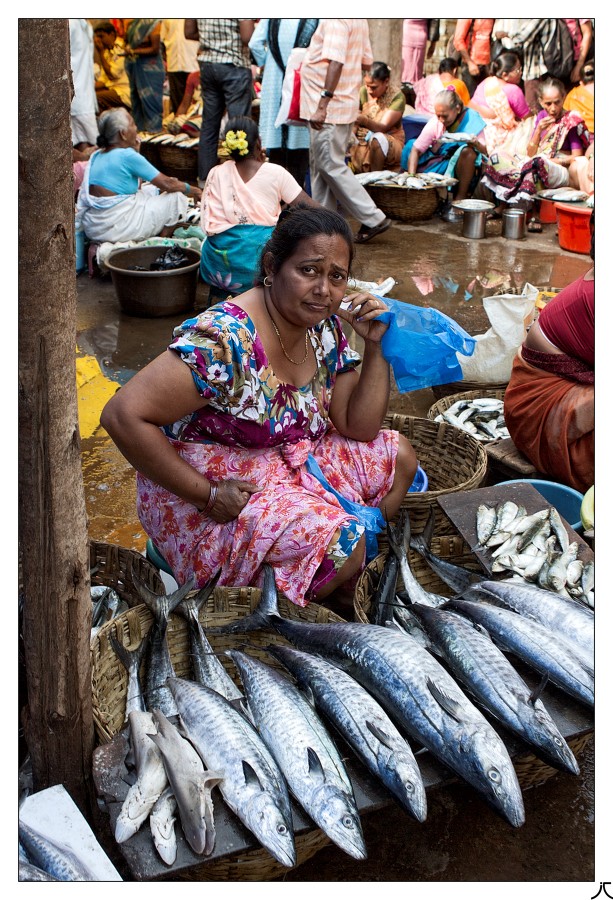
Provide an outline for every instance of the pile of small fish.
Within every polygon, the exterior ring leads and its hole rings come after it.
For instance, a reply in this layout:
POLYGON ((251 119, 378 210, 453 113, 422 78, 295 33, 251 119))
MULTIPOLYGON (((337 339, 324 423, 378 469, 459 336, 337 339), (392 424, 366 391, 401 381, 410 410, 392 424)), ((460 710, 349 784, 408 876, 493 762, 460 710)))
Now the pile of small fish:
POLYGON ((157 133, 157 134, 141 136, 141 142, 150 144, 179 146, 182 148, 194 148, 198 146, 200 140, 199 135, 194 136, 186 133, 173 134, 167 132, 157 133))
POLYGON ((584 201, 589 197, 586 192, 567 187, 561 187, 559 188, 546 189, 538 192, 538 197, 545 199, 561 202, 577 202, 584 201))
POLYGON ((461 399, 452 404, 449 408, 435 417, 435 421, 440 422, 444 421, 466 431, 482 442, 488 442, 509 437, 509 432, 505 425, 503 401, 495 398, 484 397, 471 399, 461 399))
POLYGON ((555 507, 549 507, 527 516, 526 510, 512 501, 507 501, 492 508, 483 503, 478 507, 476 519, 477 541, 476 549, 491 550, 492 572, 510 571, 525 581, 537 584, 540 588, 558 593, 594 608, 594 565, 591 560, 585 563, 578 556, 578 543, 569 539, 568 533, 555 507))
POLYGON ((452 185, 457 183, 457 179, 433 172, 421 173, 417 175, 411 175, 407 172, 392 172, 388 170, 360 173, 355 176, 363 186, 370 184, 393 186, 422 190, 428 188, 452 185))

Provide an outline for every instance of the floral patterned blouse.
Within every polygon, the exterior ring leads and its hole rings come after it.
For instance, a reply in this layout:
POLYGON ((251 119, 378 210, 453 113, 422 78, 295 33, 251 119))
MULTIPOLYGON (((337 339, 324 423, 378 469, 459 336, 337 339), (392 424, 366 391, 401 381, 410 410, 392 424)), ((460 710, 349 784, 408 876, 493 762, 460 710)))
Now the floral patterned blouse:
POLYGON ((334 315, 310 329, 310 337, 318 364, 316 373, 309 384, 299 387, 280 381, 274 374, 252 320, 241 307, 227 299, 175 328, 169 349, 178 353, 190 368, 198 393, 210 402, 206 406, 163 429, 167 437, 186 442, 214 442, 226 445, 257 449, 296 443, 305 439, 317 442, 329 428, 329 407, 337 375, 355 369, 361 362, 360 356, 350 348, 338 318, 334 315))

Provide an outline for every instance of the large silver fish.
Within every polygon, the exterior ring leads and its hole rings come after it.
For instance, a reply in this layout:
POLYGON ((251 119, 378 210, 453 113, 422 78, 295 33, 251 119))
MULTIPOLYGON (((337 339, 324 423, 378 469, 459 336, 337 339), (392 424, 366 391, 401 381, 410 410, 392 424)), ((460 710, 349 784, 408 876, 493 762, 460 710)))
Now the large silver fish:
POLYGON ((183 737, 175 726, 158 710, 153 710, 153 717, 158 732, 150 736, 161 752, 167 776, 176 800, 182 828, 187 842, 196 854, 210 855, 215 846, 215 832, 211 792, 214 786, 219 784, 223 777, 223 772, 206 772, 202 759, 188 740, 183 737))
POLYGON ((417 579, 411 569, 408 556, 411 541, 410 522, 408 511, 401 511, 398 520, 398 524, 395 528, 388 521, 387 528, 388 541, 391 549, 398 559, 400 571, 405 590, 411 601, 434 607, 444 603, 446 598, 441 595, 426 590, 417 579))
POLYGON ((43 835, 19 818, 18 830, 19 834, 19 839, 26 851, 30 862, 52 877, 48 879, 39 878, 36 880, 79 881, 98 881, 99 877, 71 850, 43 835))
POLYGON ((352 785, 339 753, 321 720, 300 691, 288 678, 270 666, 237 650, 228 650, 228 654, 239 670, 251 716, 257 729, 283 772, 292 793, 313 820, 335 844, 355 859, 363 860, 367 856, 352 785))
POLYGON ((534 585, 511 580, 486 580, 472 587, 469 599, 482 599, 518 613, 528 619, 537 622, 569 642, 593 668, 594 662, 594 612, 585 605, 575 600, 564 598, 554 592, 542 589, 534 585))
POLYGON ((59 879, 51 875, 39 867, 25 860, 19 859, 19 868, 18 879, 20 882, 31 881, 59 881, 59 879))
POLYGON ((267 648, 296 678, 298 686, 314 699, 315 705, 338 730, 375 777, 382 781, 405 810, 421 822, 425 821, 427 810, 425 787, 411 747, 380 704, 351 676, 327 660, 284 645, 279 644, 267 648))
POLYGON ((159 797, 169 784, 160 751, 150 737, 156 731, 152 713, 133 710, 129 715, 130 746, 134 756, 137 778, 130 788, 123 803, 115 825, 115 838, 118 843, 123 843, 135 834, 149 815, 159 797))
POLYGON ((450 561, 436 555, 431 551, 430 546, 433 534, 435 516, 433 508, 422 533, 411 537, 409 546, 425 559, 436 574, 450 587, 457 593, 462 593, 472 585, 488 577, 482 573, 474 572, 462 566, 450 562, 450 561))
POLYGON ((528 687, 504 654, 494 643, 487 633, 459 614, 441 607, 435 609, 414 605, 411 609, 441 653, 452 673, 489 712, 534 749, 539 756, 551 765, 577 775, 580 771, 575 757, 538 695, 528 687))
POLYGON ((260 601, 253 613, 237 619, 220 626, 213 626, 206 629, 208 634, 243 633, 268 627, 267 616, 278 612, 278 601, 273 568, 268 563, 262 565, 263 577, 260 601))
POLYGON ((529 620, 515 612, 486 602, 477 602, 456 598, 448 601, 448 608, 459 612, 485 628, 493 639, 502 649, 513 653, 542 675, 547 674, 551 682, 570 695, 589 705, 594 706, 594 672, 572 646, 556 635, 548 628, 533 620, 529 620))
POLYGON ((148 710, 159 709, 166 716, 177 715, 176 705, 167 684, 167 679, 175 675, 168 647, 166 635, 169 617, 172 612, 193 588, 195 583, 195 576, 192 577, 170 595, 159 595, 150 590, 134 572, 133 581, 140 596, 154 617, 154 621, 151 627, 149 644, 145 692, 145 702, 148 710))
POLYGON ((177 606, 175 611, 187 620, 188 624, 193 675, 195 681, 217 691, 230 701, 239 700, 243 695, 219 660, 206 636, 199 619, 199 611, 204 602, 208 599, 218 579, 219 575, 196 594, 185 597, 177 606))
POLYGON ((377 698, 403 730, 422 744, 436 757, 478 790, 485 799, 514 826, 521 826, 525 820, 522 796, 514 768, 505 745, 489 723, 470 701, 447 671, 411 637, 387 628, 357 623, 332 623, 311 625, 270 616, 271 623, 279 633, 300 649, 320 654, 343 666, 350 665, 349 672, 372 694, 377 698))
POLYGON ((220 694, 199 684, 178 678, 170 678, 169 685, 177 705, 184 730, 208 769, 224 773, 219 788, 228 806, 278 862, 288 867, 296 865, 296 858, 290 802, 285 780, 274 758, 251 723, 220 694))
POLYGON ((147 711, 140 681, 140 667, 146 651, 150 635, 149 631, 135 650, 130 651, 121 643, 117 639, 113 634, 109 634, 109 641, 115 653, 129 674, 126 696, 125 722, 131 711, 147 711))

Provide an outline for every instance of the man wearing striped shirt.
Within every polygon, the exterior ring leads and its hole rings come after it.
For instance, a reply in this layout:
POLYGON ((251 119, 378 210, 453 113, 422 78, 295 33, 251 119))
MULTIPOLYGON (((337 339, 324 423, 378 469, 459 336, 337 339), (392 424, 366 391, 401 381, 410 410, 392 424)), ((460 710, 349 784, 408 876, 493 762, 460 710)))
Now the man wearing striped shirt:
POLYGON ((313 35, 302 64, 300 114, 309 124, 310 138, 309 161, 312 193, 313 199, 329 209, 336 210, 338 203, 361 224, 355 241, 362 244, 388 229, 392 223, 377 206, 346 164, 346 154, 354 123, 359 111, 359 92, 364 72, 373 62, 367 21, 363 19, 322 19, 313 35))
POLYGON ((254 31, 255 19, 185 19, 184 30, 185 39, 199 40, 198 59, 203 100, 203 112, 198 155, 198 185, 203 188, 208 173, 218 162, 218 143, 221 123, 225 109, 229 116, 250 116, 253 90, 248 43, 254 31))

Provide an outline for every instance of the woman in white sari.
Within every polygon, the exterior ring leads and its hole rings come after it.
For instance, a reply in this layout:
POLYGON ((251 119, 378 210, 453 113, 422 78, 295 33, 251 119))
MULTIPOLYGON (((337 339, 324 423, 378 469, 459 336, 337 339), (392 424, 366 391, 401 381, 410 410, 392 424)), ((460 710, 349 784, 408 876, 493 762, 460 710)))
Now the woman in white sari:
POLYGON ((162 173, 140 154, 140 141, 134 120, 128 111, 121 107, 103 113, 98 120, 98 150, 93 153, 85 171, 77 202, 77 229, 82 230, 90 241, 103 242, 141 241, 154 236, 169 236, 184 223, 188 207, 187 197, 192 196, 199 203, 201 196, 200 189, 162 173))

